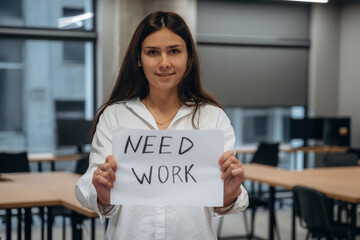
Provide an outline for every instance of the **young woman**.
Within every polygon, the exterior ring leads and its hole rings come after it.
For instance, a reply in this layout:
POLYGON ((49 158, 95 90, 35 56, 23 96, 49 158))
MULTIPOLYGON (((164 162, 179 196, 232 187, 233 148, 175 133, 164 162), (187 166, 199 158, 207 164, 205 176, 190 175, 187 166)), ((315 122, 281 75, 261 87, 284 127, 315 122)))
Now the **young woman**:
POLYGON ((242 186, 244 175, 243 167, 233 154, 235 139, 233 129, 228 118, 215 99, 205 92, 201 86, 199 72, 199 61, 191 34, 185 22, 179 15, 169 12, 156 12, 149 15, 140 23, 135 32, 128 48, 110 98, 99 110, 95 118, 92 133, 92 145, 89 170, 80 178, 76 186, 76 196, 83 206, 93 209, 99 214, 101 221, 106 217, 110 218, 107 233, 107 239, 186 239, 203 240, 217 239, 212 223, 212 218, 218 216, 229 213, 237 213, 244 210, 248 204, 247 192, 242 186), (110 190, 114 184, 117 165, 112 155, 112 131, 113 127, 120 127, 138 129, 180 130, 189 129, 220 129, 224 131, 225 141, 224 153, 219 160, 219 164, 223 173, 221 177, 224 181, 224 206, 219 208, 201 207, 155 206, 110 206, 110 190))

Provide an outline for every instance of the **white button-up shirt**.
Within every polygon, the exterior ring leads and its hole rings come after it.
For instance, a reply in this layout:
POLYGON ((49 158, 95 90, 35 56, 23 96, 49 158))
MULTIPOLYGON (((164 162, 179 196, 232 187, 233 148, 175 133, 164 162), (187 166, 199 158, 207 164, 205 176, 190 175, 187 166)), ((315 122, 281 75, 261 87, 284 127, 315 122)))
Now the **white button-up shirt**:
MULTIPOLYGON (((105 217, 109 217, 109 223, 106 235, 106 239, 129 240, 146 240, 150 239, 159 240, 208 240, 217 239, 216 233, 214 229, 212 221, 213 217, 219 216, 212 207, 165 206, 126 206, 128 205, 114 206, 109 209, 104 209, 97 204, 97 194, 92 182, 93 172, 97 169, 97 164, 104 163, 106 156, 112 154, 112 129, 118 127, 140 129, 158 129, 156 122, 152 115, 139 99, 135 99, 127 101, 122 101, 107 107, 101 116, 92 143, 89 168, 85 174, 80 178, 76 185, 76 197, 84 207, 92 209, 98 213, 101 221, 103 222, 105 217)), ((222 109, 211 105, 206 104, 201 106, 196 116, 195 121, 199 129, 220 129, 224 131, 224 151, 230 150, 234 151, 235 138, 233 129, 228 118, 222 109)), ((182 106, 169 126, 168 130, 193 130, 192 119, 193 107, 182 106)), ((227 214, 238 213, 244 210, 248 205, 248 196, 246 191, 241 185, 242 191, 234 206, 227 214)))

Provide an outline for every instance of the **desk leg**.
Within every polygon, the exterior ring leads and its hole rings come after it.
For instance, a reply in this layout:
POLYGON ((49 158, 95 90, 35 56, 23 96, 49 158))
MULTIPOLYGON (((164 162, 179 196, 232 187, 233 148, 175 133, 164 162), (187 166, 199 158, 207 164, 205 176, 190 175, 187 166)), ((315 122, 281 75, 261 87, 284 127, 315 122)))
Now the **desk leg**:
POLYGON ((80 240, 82 239, 82 235, 81 222, 82 221, 80 216, 76 212, 72 211, 72 216, 71 220, 72 224, 72 239, 75 240, 80 240))
POLYGON ((304 153, 303 158, 303 169, 307 169, 308 167, 308 160, 309 156, 307 155, 310 153, 304 153))
POLYGON ((295 206, 294 200, 293 199, 292 210, 292 227, 291 232, 292 240, 296 240, 296 221, 295 206))
POLYGON ((351 203, 351 208, 350 212, 351 216, 351 223, 350 221, 351 227, 351 234, 350 238, 351 240, 355 240, 356 232, 356 223, 357 221, 356 216, 357 204, 353 203, 351 203))
MULTIPOLYGON (((6 209, 6 240, 11 240, 11 232, 12 228, 11 223, 11 209, 6 209)), ((20 230, 21 232, 21 229, 20 230)))
POLYGON ((18 228, 17 235, 17 239, 20 240, 22 239, 22 210, 23 209, 19 208, 17 210, 17 219, 18 223, 17 230, 18 228))
POLYGON ((42 161, 38 162, 38 172, 42 172, 42 162, 40 162, 42 161))
POLYGON ((47 207, 47 240, 52 240, 52 228, 54 219, 53 218, 52 207, 47 207))
POLYGON ((91 240, 95 240, 95 218, 91 218, 91 240))
POLYGON ((51 162, 51 171, 55 171, 55 162, 51 162))
POLYGON ((275 211, 274 207, 275 199, 275 187, 271 186, 270 187, 270 191, 269 208, 269 240, 274 240, 274 233, 275 211))
POLYGON ((31 240, 31 233, 32 217, 31 208, 25 208, 25 240, 31 240))
POLYGON ((44 240, 45 224, 44 221, 45 221, 44 218, 44 207, 40 207, 39 209, 39 213, 41 220, 41 240, 44 240))

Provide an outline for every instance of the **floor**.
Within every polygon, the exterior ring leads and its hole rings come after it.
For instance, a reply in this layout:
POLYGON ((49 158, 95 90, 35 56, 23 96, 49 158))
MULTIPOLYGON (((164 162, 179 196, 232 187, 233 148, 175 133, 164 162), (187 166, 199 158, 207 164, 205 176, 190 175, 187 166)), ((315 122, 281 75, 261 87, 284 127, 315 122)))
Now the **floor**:
MULTIPOLYGON (((244 219, 242 214, 237 215, 229 215, 224 217, 223 226, 220 236, 222 237, 238 235, 243 235, 245 231, 244 219)), ((291 238, 291 208, 286 206, 281 209, 277 209, 277 218, 279 222, 281 239, 286 240, 291 238)), ((255 231, 257 236, 266 238, 268 230, 267 223, 268 225, 268 212, 263 210, 259 210, 256 217, 256 227, 255 231)), ((57 217, 54 224, 53 231, 53 240, 62 239, 62 217, 57 217)), ((34 223, 32 229, 32 239, 40 239, 40 218, 35 215, 33 219, 34 223)), ((104 239, 104 226, 96 219, 96 239, 104 239)), ((90 239, 90 225, 89 221, 86 221, 83 227, 83 239, 90 239)), ((12 232, 12 239, 17 239, 17 231, 16 233, 17 220, 14 216, 12 224, 14 228, 12 232)), ((297 233, 297 239, 305 239, 306 232, 298 226, 297 233)), ((5 240, 5 223, 0 223, 0 240, 5 240)), ((67 219, 66 239, 71 239, 71 232, 70 221, 67 219)), ((215 218, 214 224, 216 229, 220 220, 215 218)), ((251 217, 249 213, 247 217, 251 217)))
MULTIPOLYGON (((244 217, 242 213, 235 215, 228 215, 224 217, 222 230, 219 236, 222 237, 244 235, 245 231, 244 217)), ((291 239, 291 206, 283 206, 281 209, 277 208, 276 213, 277 221, 279 222, 280 234, 280 239, 285 240, 291 239)), ((260 209, 256 215, 256 228, 255 230, 256 236, 267 239, 268 227, 268 212, 260 209)), ((62 239, 62 217, 56 217, 53 229, 53 239, 55 240, 62 239)), ((35 215, 33 219, 32 235, 32 239, 36 240, 41 239, 40 230, 40 218, 35 215)), ((100 222, 99 220, 96 220, 96 240, 104 239, 105 228, 100 222)), ((86 221, 82 227, 83 229, 83 239, 90 239, 90 221, 86 221)), ((297 229, 296 238, 301 240, 305 239, 306 231, 297 224, 297 229)), ((12 223, 14 227, 12 234, 12 239, 17 239, 17 220, 15 216, 12 223)), ((0 240, 5 240, 5 224, 0 221, 0 240)), ((71 239, 71 228, 69 219, 67 219, 66 235, 66 239, 71 239)), ((215 218, 214 224, 216 229, 220 220, 215 218)), ((360 240, 360 236, 357 236, 356 240, 360 240)), ((247 215, 250 217, 250 211, 247 215)))

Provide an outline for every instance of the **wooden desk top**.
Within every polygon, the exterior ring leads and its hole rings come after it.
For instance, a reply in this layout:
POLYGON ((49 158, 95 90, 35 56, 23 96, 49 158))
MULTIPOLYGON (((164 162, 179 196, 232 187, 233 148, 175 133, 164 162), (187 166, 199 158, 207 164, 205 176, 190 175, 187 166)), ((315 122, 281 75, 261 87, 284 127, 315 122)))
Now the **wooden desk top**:
MULTIPOLYGON (((341 153, 346 152, 349 148, 345 146, 317 146, 297 147, 292 147, 289 145, 280 145, 279 147, 279 151, 281 152, 292 153, 300 151, 306 153, 311 152, 326 153, 330 152, 335 153, 341 153)), ((257 146, 253 145, 249 146, 241 146, 236 148, 236 153, 239 154, 248 154, 255 153, 257 149, 257 146)))
POLYGON ((75 161, 80 159, 81 157, 82 156, 78 154, 70 155, 55 155, 51 153, 45 153, 31 154, 32 153, 28 154, 28 158, 29 162, 48 162, 67 161, 75 161))
POLYGON ((1 175, 5 178, 10 180, 8 181, 0 181, 0 192, 6 192, 10 195, 4 196, 7 194, 1 194, 0 201, 0 208, 32 207, 45 206, 51 206, 62 205, 70 209, 89 217, 98 217, 95 212, 81 206, 81 205, 77 200, 75 196, 75 185, 80 175, 68 172, 49 172, 45 173, 11 173, 1 175))
POLYGON ((259 182, 265 183, 271 186, 279 186, 287 189, 291 189, 297 185, 301 185, 319 190, 325 193, 328 197, 354 203, 360 203, 360 167, 339 167, 308 169, 301 171, 291 171, 280 169, 274 167, 257 164, 244 164, 246 179, 259 182))
POLYGON ((0 190, 1 194, 0 201, 0 208, 4 209, 8 208, 29 207, 51 206, 56 205, 60 205, 61 203, 59 198, 52 196, 41 191, 37 191, 26 186, 18 183, 16 183, 11 180, 5 181, 0 181, 0 190))

